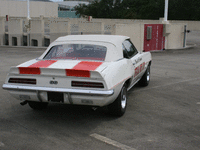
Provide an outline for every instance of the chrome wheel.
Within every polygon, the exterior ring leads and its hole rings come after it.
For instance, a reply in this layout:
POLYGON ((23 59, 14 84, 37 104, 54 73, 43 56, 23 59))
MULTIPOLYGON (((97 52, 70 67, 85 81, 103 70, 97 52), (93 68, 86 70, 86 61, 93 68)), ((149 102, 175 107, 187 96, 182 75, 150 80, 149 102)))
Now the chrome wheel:
POLYGON ((119 117, 123 115, 125 113, 127 105, 127 89, 126 84, 124 84, 118 96, 115 101, 111 104, 107 106, 109 112, 114 115, 116 116, 120 116, 119 117))
POLYGON ((147 82, 151 81, 150 80, 150 67, 148 65, 147 72, 147 82))
POLYGON ((123 110, 126 106, 127 98, 126 94, 127 96, 127 92, 123 86, 122 92, 121 95, 122 93, 121 98, 121 106, 123 110))

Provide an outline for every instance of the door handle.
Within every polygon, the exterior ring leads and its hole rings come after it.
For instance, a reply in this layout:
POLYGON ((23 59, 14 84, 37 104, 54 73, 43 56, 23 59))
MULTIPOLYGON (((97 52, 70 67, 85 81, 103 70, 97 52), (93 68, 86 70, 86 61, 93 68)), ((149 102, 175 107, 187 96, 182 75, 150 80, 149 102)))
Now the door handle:
POLYGON ((138 63, 142 60, 142 57, 140 57, 136 59, 134 63, 133 61, 133 65, 137 64, 138 63))

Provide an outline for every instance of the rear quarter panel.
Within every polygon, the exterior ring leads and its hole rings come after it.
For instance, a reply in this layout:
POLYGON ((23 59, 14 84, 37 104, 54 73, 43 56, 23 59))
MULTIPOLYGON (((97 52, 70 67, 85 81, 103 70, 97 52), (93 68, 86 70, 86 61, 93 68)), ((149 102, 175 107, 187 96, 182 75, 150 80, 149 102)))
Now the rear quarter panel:
POLYGON ((103 69, 102 75, 107 85, 107 88, 110 89, 114 89, 118 91, 119 90, 121 90, 122 87, 125 81, 132 77, 132 64, 130 60, 126 59, 121 59, 121 60, 114 62, 112 62, 104 71, 103 69), (115 88, 117 88, 118 86, 118 90, 115 88))

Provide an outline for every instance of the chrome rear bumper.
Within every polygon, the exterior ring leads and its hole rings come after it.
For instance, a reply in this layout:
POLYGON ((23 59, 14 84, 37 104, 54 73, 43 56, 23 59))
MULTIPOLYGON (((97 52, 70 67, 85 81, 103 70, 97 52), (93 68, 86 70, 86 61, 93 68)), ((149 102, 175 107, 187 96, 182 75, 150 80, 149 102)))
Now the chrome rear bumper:
POLYGON ((77 94, 82 94, 97 95, 106 96, 110 96, 114 94, 114 90, 103 91, 101 90, 91 90, 75 89, 69 89, 63 88, 47 87, 37 87, 29 86, 15 85, 7 84, 3 84, 2 88, 6 90, 14 90, 31 91, 39 91, 56 92, 70 93, 77 94))

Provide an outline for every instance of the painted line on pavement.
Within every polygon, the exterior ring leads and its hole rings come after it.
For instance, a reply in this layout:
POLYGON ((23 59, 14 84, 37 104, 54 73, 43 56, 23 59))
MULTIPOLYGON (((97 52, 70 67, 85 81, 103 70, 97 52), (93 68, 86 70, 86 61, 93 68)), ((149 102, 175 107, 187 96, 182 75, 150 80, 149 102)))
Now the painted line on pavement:
POLYGON ((5 145, 5 144, 1 142, 0 143, 0 147, 6 146, 5 145))
POLYGON ((90 136, 95 138, 101 141, 114 146, 123 150, 137 150, 126 145, 120 143, 116 141, 112 140, 108 138, 95 133, 93 134, 90 135, 90 136))
POLYGON ((200 102, 197 102, 197 104, 200 104, 200 102))
POLYGON ((142 91, 149 90, 157 88, 160 88, 173 85, 186 82, 192 81, 199 80, 200 78, 194 78, 192 79, 184 80, 177 82, 175 82, 163 85, 159 86, 155 86, 150 88, 141 89, 137 90, 137 89, 133 92, 138 92, 142 91))

